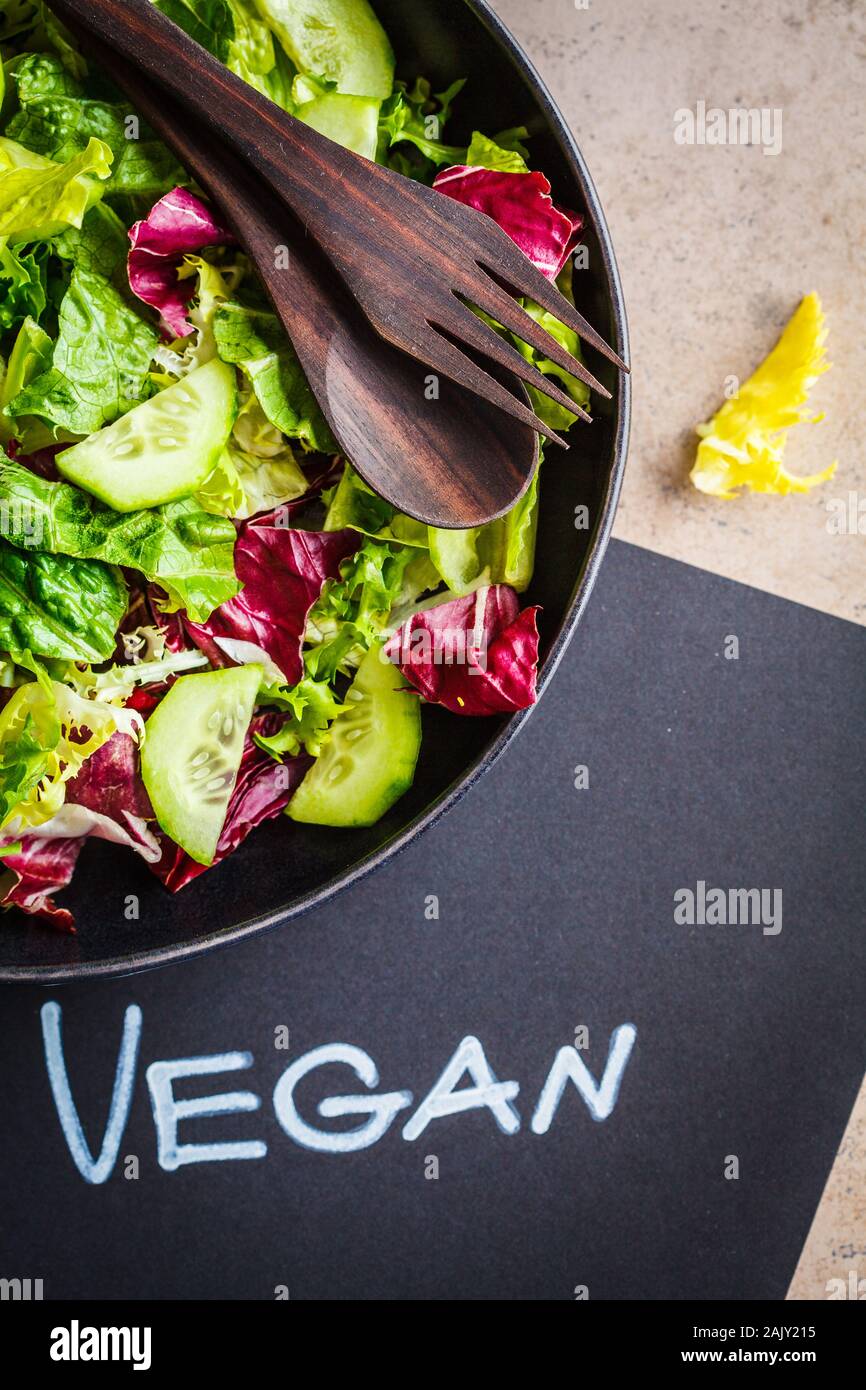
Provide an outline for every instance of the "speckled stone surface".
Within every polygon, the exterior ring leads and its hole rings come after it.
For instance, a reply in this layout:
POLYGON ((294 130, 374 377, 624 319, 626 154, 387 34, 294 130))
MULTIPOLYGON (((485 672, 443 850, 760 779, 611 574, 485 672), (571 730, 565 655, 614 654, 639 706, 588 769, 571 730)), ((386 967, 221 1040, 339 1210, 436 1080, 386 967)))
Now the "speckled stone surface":
MULTIPOLYGON (((866 5, 860 0, 653 0, 493 0, 494 6, 531 56, 576 133, 606 209, 624 282, 632 337, 635 407, 629 465, 615 532, 621 538, 861 624, 866 622, 866 537, 834 531, 829 503, 862 499, 866 534, 866 456, 862 429, 866 355, 866 5), (796 426, 788 440, 787 463, 793 472, 814 473, 838 458, 837 477, 807 495, 785 498, 745 496, 729 503, 704 497, 687 481, 696 445, 694 429, 723 403, 726 377, 746 378, 771 348, 804 292, 818 291, 828 317, 831 370, 814 388, 813 405, 827 414, 823 424, 796 426), (676 144, 675 113, 701 101, 709 107, 781 109, 781 153, 768 156, 760 146, 676 144)), ((866 1090, 864 1086, 791 1288, 792 1298, 827 1298, 827 1282, 856 1270, 866 1279, 866 1090)))
POLYGON ((848 1127, 788 1294, 791 1299, 823 1299, 833 1292, 831 1281, 843 1281, 850 1297, 852 1271, 863 1282, 860 1297, 866 1296, 866 1081, 864 1081, 848 1127))
POLYGON ((635 405, 632 447, 616 532, 622 538, 861 623, 866 622, 866 541, 859 535, 829 533, 827 502, 858 490, 866 508, 866 461, 861 424, 866 361, 864 253, 866 249, 866 6, 858 0, 655 0, 590 0, 586 10, 569 0, 496 0, 495 7, 534 60, 577 134, 605 207, 623 276, 632 336, 635 405), (700 495, 687 480, 695 449, 694 427, 719 408, 728 376, 744 380, 771 348, 804 292, 817 290, 829 319, 831 371, 817 385, 813 399, 827 420, 793 429, 786 452, 791 471, 813 474, 838 458, 837 477, 808 495, 783 498, 749 495, 727 503, 700 495), (781 109, 782 150, 775 158, 758 147, 680 145, 674 141, 674 113, 701 100, 709 107, 781 109))

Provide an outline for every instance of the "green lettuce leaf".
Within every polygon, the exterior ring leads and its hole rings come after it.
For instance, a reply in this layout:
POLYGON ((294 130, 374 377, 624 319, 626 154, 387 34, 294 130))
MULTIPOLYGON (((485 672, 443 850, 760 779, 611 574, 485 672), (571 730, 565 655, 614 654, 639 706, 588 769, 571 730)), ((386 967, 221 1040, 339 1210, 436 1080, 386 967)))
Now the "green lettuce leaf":
POLYGON ((223 361, 240 367, 248 379, 265 415, 278 430, 289 438, 298 439, 308 448, 319 452, 332 453, 337 451, 337 445, 302 371, 300 364, 275 314, 231 302, 219 306, 213 319, 218 354, 223 361))
POLYGON ((507 515, 483 527, 466 530, 441 530, 429 528, 430 558, 439 576, 452 593, 462 597, 487 584, 506 583, 520 593, 527 588, 533 575, 538 514, 538 494, 539 472, 535 476, 523 497, 507 515))
POLYGON ((6 690, 15 688, 31 677, 25 677, 11 656, 7 654, 0 654, 0 689, 6 690))
POLYGON ((24 53, 10 63, 10 74, 13 78, 20 105, 25 106, 40 98, 58 96, 66 96, 80 98, 84 96, 84 86, 77 76, 71 73, 55 53, 24 53))
POLYGON ((138 685, 160 684, 170 677, 209 667, 209 659, 196 649, 164 654, 161 658, 138 662, 134 664, 116 664, 96 670, 88 664, 54 661, 48 662, 49 672, 53 679, 61 680, 85 698, 96 699, 113 704, 126 704, 138 685))
POLYGON ((85 149, 92 138, 103 142, 113 152, 113 167, 104 190, 106 196, 134 194, 157 198, 188 178, 169 149, 142 123, 131 106, 87 97, 82 84, 70 75, 58 59, 44 54, 27 54, 14 67, 12 75, 17 87, 19 109, 7 125, 6 134, 30 150, 62 164, 85 149))
POLYGON ((3 0, 0 4, 0 42, 5 44, 32 29, 39 19, 39 0, 3 0))
POLYGON ((368 487, 351 465, 347 464, 337 487, 327 494, 328 508, 323 529, 327 531, 337 531, 350 527, 371 538, 426 548, 428 544, 428 531, 425 525, 399 512, 390 504, 368 487))
POLYGON ((6 458, 0 459, 0 504, 7 539, 15 546, 90 559, 137 570, 167 591, 169 611, 184 607, 195 622, 205 622, 213 609, 239 592, 233 561, 235 529, 230 520, 204 513, 191 498, 159 508, 121 515, 69 484, 48 482, 6 458))
POLYGON ((106 279, 80 266, 75 268, 60 310, 58 339, 54 347, 51 367, 31 381, 5 408, 11 417, 36 416, 54 428, 68 431, 74 435, 89 435, 135 406, 150 395, 149 367, 159 340, 155 329, 138 316, 106 279))
POLYGON ((255 742, 279 761, 286 756, 292 757, 303 750, 315 757, 321 753, 329 726, 335 718, 349 707, 341 701, 327 681, 306 676, 292 690, 282 690, 270 699, 271 692, 265 692, 265 699, 290 711, 291 716, 276 734, 270 737, 254 735, 255 742))
MULTIPOLYGON (((474 309, 476 313, 502 336, 510 340, 524 358, 544 374, 556 377, 564 390, 576 403, 586 410, 590 401, 590 392, 586 384, 516 336, 510 333, 482 310, 474 309)), ((519 303, 531 317, 574 356, 583 361, 581 342, 577 334, 544 309, 527 299, 518 299, 519 303)), ((528 383, 526 387, 534 410, 542 420, 557 431, 565 432, 577 421, 577 415, 555 402, 528 383)), ((570 261, 563 270, 557 281, 558 288, 569 301, 573 303, 572 285, 573 267, 570 261)))
POLYGON ((114 211, 104 203, 99 203, 86 214, 80 228, 68 228, 53 238, 50 244, 56 255, 75 266, 110 280, 125 266, 129 247, 129 240, 125 225, 114 211))
POLYGON ((291 92, 293 68, 279 44, 275 43, 270 29, 258 13, 252 0, 155 0, 156 6, 197 42, 253 87, 287 110, 292 110, 291 92))
POLYGON ((6 236, 12 244, 50 238, 68 226, 80 227, 86 212, 103 195, 104 181, 111 172, 112 153, 108 145, 97 139, 92 139, 66 163, 59 164, 27 149, 12 139, 0 138, 0 236, 6 236))
POLYGON ((529 172, 529 167, 527 163, 528 151, 521 141, 529 135, 525 127, 518 127, 497 136, 495 140, 488 137, 477 131, 474 133, 464 161, 467 166, 476 166, 496 171, 511 172, 529 172))
POLYGON ((205 511, 218 515, 244 520, 261 513, 269 512, 303 495, 308 490, 308 483, 290 448, 286 445, 275 457, 263 458, 244 452, 231 440, 214 471, 195 495, 196 500, 205 511))
POLYGON ((107 660, 114 652, 116 633, 127 607, 127 589, 119 572, 100 562, 18 549, 0 538, 0 647, 12 651, 29 650, 38 656, 94 662, 107 660))
POLYGON ((20 688, 0 713, 0 828, 4 825, 13 812, 35 794, 40 784, 49 774, 51 758, 60 740, 61 728, 53 700, 42 687, 33 682, 20 688), (36 687, 31 694, 29 684, 36 687))
POLYGON ((412 548, 367 541, 345 564, 345 576, 338 586, 351 606, 351 621, 371 642, 377 640, 382 633, 392 609, 402 589, 405 570, 416 554, 412 548))
POLYGON ((379 121, 379 162, 389 163, 401 173, 429 178, 436 167, 443 165, 459 165, 466 162, 466 148, 445 145, 442 140, 445 125, 450 115, 453 102, 465 85, 465 79, 456 81, 445 92, 432 96, 429 82, 419 78, 411 89, 399 81, 393 94, 383 103, 379 121), (408 143, 414 146, 429 164, 429 170, 417 161, 406 160, 402 154, 396 159, 389 157, 389 152, 400 143, 408 143))
POLYGON ((150 199, 158 198, 179 184, 188 182, 187 176, 171 152, 139 120, 130 107, 90 99, 65 96, 36 98, 14 115, 7 128, 9 137, 36 152, 59 163, 65 163, 86 149, 91 139, 103 143, 114 155, 114 164, 104 189, 106 196, 139 194, 150 199), (138 131, 130 137, 128 131, 138 131))
POLYGON ((119 731, 138 739, 143 728, 141 718, 134 711, 116 707, 97 699, 83 699, 64 684, 50 681, 43 673, 19 688, 0 713, 0 831, 16 835, 52 819, 64 804, 66 783, 77 775, 87 758, 119 731))
POLYGON ((28 317, 38 322, 47 306, 45 260, 36 247, 16 249, 8 245, 5 238, 0 238, 0 331, 4 332, 15 327, 28 317))
POLYGON ((6 444, 20 429, 6 413, 6 407, 30 381, 49 366, 53 351, 53 342, 33 319, 26 318, 20 328, 7 365, 7 369, 0 388, 0 442, 6 444))
POLYGON ((534 570, 539 504, 540 466, 527 491, 513 509, 504 517, 482 529, 482 536, 479 547, 481 555, 491 575, 491 583, 506 583, 518 592, 522 592, 529 586, 534 570))
POLYGON ((403 594, 407 570, 418 558, 419 552, 415 548, 367 539, 356 553, 343 562, 340 580, 328 582, 309 615, 306 640, 310 645, 304 656, 307 673, 317 680, 333 681, 338 672, 345 672, 356 664, 367 649, 386 634, 391 613, 403 594))
MULTIPOLYGON (((527 361, 531 362, 545 375, 555 377, 568 395, 582 408, 588 409, 591 394, 585 383, 516 337, 511 340, 527 361)), ((522 300, 523 306, 528 314, 570 353, 578 359, 583 360, 580 340, 576 333, 541 307, 528 300, 522 300)), ((530 385, 527 389, 534 410, 545 423, 560 432, 566 431, 574 424, 578 417, 530 385)), ((573 303, 572 283, 573 269, 570 261, 558 279, 558 287, 567 299, 573 303)))

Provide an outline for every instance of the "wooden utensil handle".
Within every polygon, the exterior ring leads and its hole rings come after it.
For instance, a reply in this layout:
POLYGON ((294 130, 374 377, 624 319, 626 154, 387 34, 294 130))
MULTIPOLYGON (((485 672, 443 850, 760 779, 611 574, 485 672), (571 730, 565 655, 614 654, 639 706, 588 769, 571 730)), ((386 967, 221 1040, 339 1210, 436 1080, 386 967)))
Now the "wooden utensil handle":
POLYGON ((304 295, 311 290, 312 275, 305 267, 304 257, 295 253, 295 243, 304 237, 302 227, 293 224, 293 214, 250 185, 250 175, 231 152, 225 151, 198 119, 192 119, 176 105, 172 97, 154 87, 143 72, 92 34, 85 35, 78 21, 70 18, 69 27, 74 37, 79 37, 103 68, 122 88, 140 115, 174 153, 214 202, 221 221, 228 225, 254 261, 265 248, 269 253, 266 261, 272 261, 273 241, 278 236, 291 253, 285 258, 281 276, 300 305, 305 303, 304 295))
MULTIPOLYGON (((171 99, 150 86, 144 73, 90 33, 86 43, 106 72, 121 85, 140 114, 194 174, 253 261, 263 268, 272 261, 275 239, 286 245, 289 255, 281 260, 281 271, 264 276, 265 288, 310 381, 318 388, 320 403, 334 429, 325 383, 330 346, 353 307, 335 281, 332 267, 319 255, 289 212, 268 193, 251 187, 249 176, 234 155, 228 155, 197 120, 187 119, 171 99)), ((69 27, 74 36, 84 38, 79 22, 70 18, 69 27)))
POLYGON ((332 226, 342 179, 352 175, 353 166, 367 162, 295 119, 227 69, 146 0, 51 0, 51 8, 78 33, 92 35, 144 75, 155 93, 163 91, 204 125, 218 141, 233 148, 247 166, 260 173, 296 212, 317 238, 332 226))

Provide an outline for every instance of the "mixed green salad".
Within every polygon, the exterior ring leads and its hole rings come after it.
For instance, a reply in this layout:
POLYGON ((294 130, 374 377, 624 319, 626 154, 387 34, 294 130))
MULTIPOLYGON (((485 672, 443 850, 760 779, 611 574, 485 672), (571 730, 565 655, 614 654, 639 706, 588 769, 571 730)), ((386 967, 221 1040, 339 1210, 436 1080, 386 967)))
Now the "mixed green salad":
MULTIPOLYGON (((471 532, 436 531, 400 514, 368 488, 342 456, 249 261, 195 182, 39 0, 0 0, 3 93, 0 129, 0 900, 72 931, 72 917, 51 895, 70 881, 81 848, 91 836, 126 845, 174 892, 232 852, 257 824, 285 812, 293 821, 345 828, 374 824, 411 785, 421 744, 423 703, 439 703, 457 716, 502 715, 534 703, 538 652, 537 609, 520 605, 533 573, 539 478, 508 517, 471 532)), ((397 82, 391 45, 367 0, 155 0, 156 6, 244 80, 328 136, 489 214, 566 294, 582 219, 556 206, 517 129, 446 143, 459 124, 460 81, 436 95, 425 80, 397 82)), ((585 406, 585 386, 519 342, 520 350, 585 406)), ((576 417, 532 391, 534 409, 553 427, 566 430, 576 417)), ((577 337, 532 304, 526 307, 574 353, 577 337)))

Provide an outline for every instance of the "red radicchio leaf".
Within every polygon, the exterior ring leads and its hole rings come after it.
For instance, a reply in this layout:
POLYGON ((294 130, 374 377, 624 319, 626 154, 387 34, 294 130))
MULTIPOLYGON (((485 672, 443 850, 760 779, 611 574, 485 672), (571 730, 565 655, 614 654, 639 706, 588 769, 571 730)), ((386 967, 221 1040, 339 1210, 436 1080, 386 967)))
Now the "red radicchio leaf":
POLYGON ((134 633, 141 628, 158 628, 163 634, 167 651, 174 653, 191 649, 190 643, 186 640, 178 613, 166 614, 160 610, 159 603, 165 601, 165 594, 155 585, 146 583, 136 571, 127 568, 122 571, 128 587, 128 606, 119 628, 114 660, 121 663, 128 660, 124 638, 134 633))
POLYGON ((0 874, 8 868, 18 879, 4 895, 0 884, 0 901, 5 906, 13 905, 49 921, 57 929, 74 932, 73 914, 56 906, 49 895, 69 885, 80 851, 90 836, 125 845, 153 864, 159 856, 160 845, 147 823, 154 815, 140 775, 137 746, 128 734, 118 733, 86 760, 77 776, 67 784, 65 801, 57 816, 34 832, 21 838, 22 851, 0 857, 0 874))
POLYGON ((321 495, 323 491, 339 481, 345 469, 345 461, 341 456, 313 455, 307 460, 302 461, 302 471, 307 482, 307 489, 303 494, 289 502, 283 504, 270 515, 275 515, 277 510, 282 515, 291 516, 321 495))
POLYGON ((167 683, 162 683, 145 686, 136 686, 126 701, 126 707, 140 713, 145 720, 154 711, 169 688, 167 683))
POLYGON ((141 823, 154 820, 154 814, 140 772, 138 748, 133 738, 119 731, 86 759, 76 777, 67 784, 66 804, 78 805, 117 822, 134 838, 141 838, 141 823))
POLYGON ((549 280, 555 281, 578 241, 584 218, 556 206, 550 197, 551 185, 541 172, 503 172, 472 166, 454 166, 441 172, 434 181, 434 188, 455 200, 489 215, 505 231, 524 253, 549 280))
POLYGON ((195 280, 179 281, 177 272, 184 255, 211 246, 224 245, 234 241, 232 235, 217 222, 208 206, 187 190, 177 187, 157 202, 146 219, 135 223, 130 230, 131 249, 128 258, 128 276, 131 289, 138 298, 160 312, 164 328, 174 337, 183 338, 193 331, 186 314, 188 302, 195 292, 195 280))
POLYGON ((8 455, 30 471, 48 481, 59 481, 60 477, 55 461, 57 454, 68 448, 68 444, 47 445, 43 448, 29 454, 20 454, 17 440, 13 439, 5 446, 8 455))
POLYGON ((172 613, 164 613, 158 604, 165 601, 165 594, 154 585, 150 585, 148 591, 148 596, 153 622, 164 633, 166 649, 171 655, 192 649, 181 613, 176 611, 172 613))
POLYGON ((507 585, 494 585, 469 596, 416 613, 386 645, 385 652, 415 689, 427 700, 462 715, 487 715, 509 713, 535 704, 538 654, 537 607, 520 611, 516 593, 507 585))
MULTIPOLYGON (((214 863, 218 863, 234 851, 254 828, 278 815, 288 803, 313 761, 307 754, 300 754, 279 764, 253 741, 254 732, 267 737, 277 732, 286 716, 268 714, 255 717, 248 732, 237 780, 229 805, 224 826, 218 844, 214 863)), ((197 863, 164 834, 159 834, 163 852, 161 860, 150 867, 171 892, 177 892, 205 871, 208 866, 197 863)))
MULTIPOLYGON (((198 649, 215 668, 236 665, 203 630, 192 631, 193 626, 186 618, 185 613, 178 611, 167 613, 163 611, 161 605, 167 601, 167 596, 155 583, 148 587, 148 602, 153 616, 152 620, 163 633, 167 652, 174 654, 198 649)), ((160 686, 150 685, 140 692, 146 705, 136 703, 136 693, 127 703, 138 709, 146 707, 151 710, 170 686, 168 681, 160 686)))
MULTIPOLYGON (((147 589, 145 610, 133 612, 132 603, 121 630, 131 630, 138 626, 149 623, 157 625, 164 633, 167 650, 172 653, 190 650, 195 644, 215 668, 238 664, 209 636, 204 627, 195 627, 181 612, 167 613, 162 610, 167 596, 156 584, 150 584, 147 589)), ((304 494, 268 513, 260 513, 245 524, 283 529, 288 526, 291 517, 320 497, 322 491, 339 481, 346 462, 340 457, 315 456, 305 470, 308 486, 304 494)), ((136 703, 134 698, 127 703, 137 708, 153 707, 136 703)))
POLYGON ((225 640, 227 653, 234 660, 237 652, 232 643, 248 644, 239 660, 252 661, 258 659, 249 646, 264 654, 277 667, 289 686, 294 686, 303 678, 302 644, 308 613, 320 594, 326 580, 339 578, 341 562, 358 549, 363 537, 351 528, 333 532, 309 532, 273 523, 281 519, 279 511, 256 518, 242 525, 235 549, 235 570, 243 586, 242 592, 216 609, 205 624, 184 623, 193 639, 206 654, 225 640))
POLYGON ((41 839, 26 835, 20 840, 21 850, 0 858, 0 902, 4 907, 15 906, 27 913, 48 920, 55 929, 74 934, 74 918, 67 909, 57 907, 51 895, 68 885, 72 877, 78 856, 85 842, 84 838, 68 839, 41 839))
MULTIPOLYGON (((194 644, 189 641, 179 613, 165 614, 159 609, 159 601, 165 602, 165 595, 154 585, 146 585, 134 571, 126 569, 124 574, 129 590, 129 605, 120 625, 114 660, 125 665, 129 660, 123 638, 144 627, 158 628, 163 635, 166 652, 173 654, 195 650, 194 644)), ((127 708, 131 708, 146 716, 152 712, 176 679, 176 675, 170 675, 164 681, 135 686, 125 703, 127 708)))

